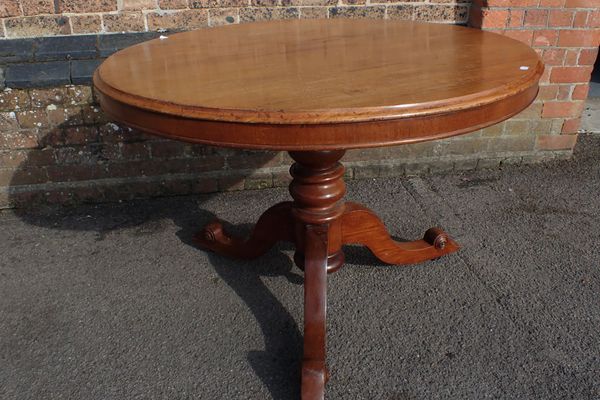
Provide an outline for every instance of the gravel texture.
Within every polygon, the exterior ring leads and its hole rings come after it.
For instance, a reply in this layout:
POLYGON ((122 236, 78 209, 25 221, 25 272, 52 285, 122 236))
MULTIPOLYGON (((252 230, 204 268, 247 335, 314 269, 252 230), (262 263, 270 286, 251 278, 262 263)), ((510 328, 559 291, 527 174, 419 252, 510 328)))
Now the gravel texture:
MULTIPOLYGON (((347 247, 345 268, 329 276, 328 361, 332 374, 327 387, 327 399, 600 399, 600 137, 582 136, 574 160, 448 175, 354 181, 349 183, 348 198, 364 203, 380 214, 394 236, 414 240, 432 225, 440 225, 464 246, 459 252, 428 263, 406 267, 383 266, 363 248, 347 247)), ((269 204, 289 198, 286 189, 271 189, 28 212, 3 211, 0 216, 0 399, 298 399, 302 317, 302 272, 291 263, 292 248, 283 244, 254 262, 232 261, 198 250, 190 243, 191 234, 217 214, 232 222, 234 231, 245 231, 269 204)))

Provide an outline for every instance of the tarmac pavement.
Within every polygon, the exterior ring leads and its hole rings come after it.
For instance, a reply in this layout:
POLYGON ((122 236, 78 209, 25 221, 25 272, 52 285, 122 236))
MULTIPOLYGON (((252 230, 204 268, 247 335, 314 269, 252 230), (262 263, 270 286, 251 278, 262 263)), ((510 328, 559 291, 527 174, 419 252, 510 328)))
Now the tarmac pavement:
MULTIPOLYGON (((328 278, 328 362, 331 372, 326 399, 545 399, 600 399, 600 136, 581 136, 575 159, 537 165, 419 177, 349 181, 347 198, 364 203, 379 214, 395 237, 417 239, 431 226, 441 225, 464 247, 457 253, 419 265, 405 267, 383 266, 362 247, 346 248, 346 265, 328 278)), ((269 204, 288 199, 286 188, 21 212, 3 211, 0 218, 0 399, 79 399, 83 400, 142 399, 298 399, 302 336, 302 272, 292 265, 290 247, 282 244, 255 262, 234 261, 200 251, 191 244, 191 235, 216 214, 233 223, 233 231, 245 231, 269 204)))

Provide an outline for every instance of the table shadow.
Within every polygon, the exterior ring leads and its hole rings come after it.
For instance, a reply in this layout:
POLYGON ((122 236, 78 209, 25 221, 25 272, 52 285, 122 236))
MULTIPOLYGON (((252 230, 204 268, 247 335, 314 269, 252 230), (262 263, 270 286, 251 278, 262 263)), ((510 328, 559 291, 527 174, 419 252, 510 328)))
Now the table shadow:
MULTIPOLYGON (((162 200, 144 198, 143 192, 125 203, 115 204, 120 194, 110 193, 102 199, 109 205, 90 205, 98 200, 93 197, 97 190, 94 183, 89 184, 87 198, 73 198, 73 204, 82 207, 76 208, 44 204, 60 201, 51 193, 31 195, 22 191, 27 185, 23 183, 23 178, 29 176, 35 180, 35 173, 46 168, 52 168, 38 152, 35 157, 26 156, 18 165, 9 186, 9 203, 18 206, 30 206, 15 209, 15 215, 27 224, 57 230, 96 231, 100 240, 112 231, 141 226, 151 221, 170 220, 179 228, 177 235, 182 242, 201 251, 192 241, 193 235, 216 216, 202 208, 202 203, 216 194, 202 194, 162 200), (99 211, 94 223, 85 218, 72 218, 73 214, 93 212, 99 211), (180 206, 162 208, 152 205, 152 201, 176 203, 180 206), (104 218, 107 210, 113 217, 104 218), (200 200, 189 201, 193 197, 200 200)), ((300 369, 302 353, 302 334, 295 319, 281 302, 262 281, 261 277, 284 276, 291 284, 302 285, 303 279, 300 271, 282 250, 291 249, 283 243, 258 260, 249 262, 228 259, 209 253, 209 262, 219 276, 250 309, 260 328, 265 341, 265 350, 250 350, 246 356, 249 364, 275 400, 300 398, 300 369)), ((141 132, 134 132, 127 138, 127 128, 123 128, 117 141, 104 142, 101 137, 90 143, 82 143, 81 147, 88 164, 78 162, 77 156, 73 155, 73 169, 107 161, 105 150, 123 139, 126 143, 141 142, 147 140, 141 132)), ((40 134, 38 147, 45 152, 61 151, 53 145, 66 139, 66 130, 72 129, 78 125, 78 116, 40 134)), ((236 171, 235 179, 227 180, 232 187, 252 174, 252 170, 236 171)), ((229 228, 234 232, 249 231, 249 224, 229 228)), ((93 176, 81 176, 81 182, 97 179, 93 176)), ((167 186, 164 195, 170 194, 167 186)), ((165 197, 159 194, 156 198, 165 197)))

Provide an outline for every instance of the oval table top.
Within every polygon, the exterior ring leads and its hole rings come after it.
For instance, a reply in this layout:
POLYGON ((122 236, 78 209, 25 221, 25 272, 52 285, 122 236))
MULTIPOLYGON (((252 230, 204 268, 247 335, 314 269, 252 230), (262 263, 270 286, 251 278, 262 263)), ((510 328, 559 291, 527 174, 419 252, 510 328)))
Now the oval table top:
POLYGON ((93 77, 102 108, 115 119, 149 132, 187 141, 226 146, 288 150, 313 150, 369 147, 408 143, 445 137, 467 132, 499 122, 519 112, 532 102, 536 95, 543 65, 535 51, 518 41, 493 33, 452 25, 399 21, 398 20, 287 20, 228 26, 180 33, 142 43, 117 52, 104 61, 93 77))

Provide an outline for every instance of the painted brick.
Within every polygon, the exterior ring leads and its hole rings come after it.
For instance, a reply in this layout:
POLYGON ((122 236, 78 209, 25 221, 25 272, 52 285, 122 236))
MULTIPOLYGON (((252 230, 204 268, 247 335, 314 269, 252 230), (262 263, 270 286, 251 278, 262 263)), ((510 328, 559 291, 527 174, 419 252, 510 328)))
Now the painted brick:
POLYGON ((83 60, 71 61, 70 67, 71 75, 71 82, 74 84, 90 84, 92 79, 93 74, 96 68, 100 65, 103 60, 101 58, 96 60, 83 60))
POLYGON ((159 36, 159 33, 153 32, 148 32, 144 33, 132 33, 112 35, 100 35, 98 39, 98 48, 100 57, 106 57, 117 51, 135 44, 155 38, 159 36))
POLYGON ((0 40, 0 64, 8 63, 32 61, 34 56, 34 46, 35 42, 34 39, 10 39, 8 40, 0 40))
POLYGON ((565 149, 570 150, 575 146, 577 139, 577 135, 537 135, 536 148, 539 150, 560 150, 565 149))
POLYGON ((567 83, 588 82, 592 71, 593 67, 589 66, 583 66, 579 67, 552 67, 550 78, 551 83, 567 83))
POLYGON ((61 85, 70 83, 70 73, 69 62, 65 61, 59 62, 52 62, 25 64, 10 64, 6 70, 5 77, 5 82, 6 86, 14 88, 40 87, 61 85))
POLYGON ((97 57, 97 35, 79 36, 61 36, 40 38, 36 39, 34 56, 37 61, 51 61, 60 60, 83 59, 88 59, 97 57))

